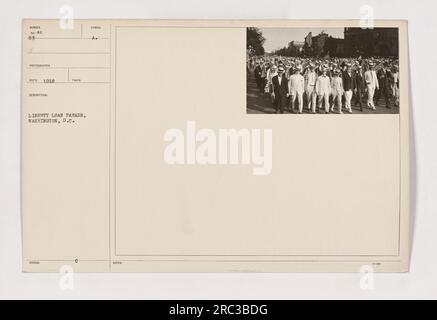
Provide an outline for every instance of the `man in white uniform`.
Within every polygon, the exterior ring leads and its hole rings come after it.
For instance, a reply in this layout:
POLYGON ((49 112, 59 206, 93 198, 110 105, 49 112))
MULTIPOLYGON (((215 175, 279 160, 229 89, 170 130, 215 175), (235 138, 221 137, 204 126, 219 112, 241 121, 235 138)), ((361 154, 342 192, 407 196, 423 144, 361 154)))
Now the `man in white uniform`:
POLYGON ((339 113, 342 114, 342 99, 344 91, 343 88, 343 81, 341 76, 341 72, 339 69, 335 69, 334 72, 334 77, 332 77, 331 83, 332 103, 331 112, 335 111, 334 110, 335 105, 337 104, 339 113))
POLYGON ((270 94, 272 103, 273 105, 274 103, 273 91, 272 78, 278 74, 277 70, 277 66, 273 64, 269 69, 267 72, 266 81, 267 81, 266 85, 265 90, 266 93, 270 94))
POLYGON ((379 85, 376 73, 374 69, 373 68, 373 63, 369 63, 369 70, 366 71, 364 76, 367 90, 367 96, 368 98, 367 105, 374 110, 376 110, 374 103, 374 94, 376 89, 379 89, 379 85))
POLYGON ((392 69, 392 94, 395 100, 394 105, 398 107, 399 105, 399 75, 398 68, 397 66, 393 66, 392 69))
POLYGON ((322 74, 317 78, 316 85, 316 93, 318 96, 319 101, 318 102, 318 106, 319 110, 321 110, 322 102, 324 99, 325 113, 329 113, 329 96, 331 91, 330 80, 328 76, 327 75, 327 71, 326 67, 322 67, 322 74))
POLYGON ((299 113, 302 113, 303 109, 303 102, 304 82, 304 78, 301 74, 302 68, 301 66, 297 66, 294 74, 290 76, 289 83, 289 92, 291 96, 291 106, 292 112, 294 109, 294 104, 297 96, 298 102, 299 113))
POLYGON ((317 78, 317 75, 315 71, 315 65, 311 63, 310 62, 309 68, 305 76, 305 92, 308 103, 308 110, 312 110, 312 113, 315 113, 316 109, 316 103, 317 95, 315 91, 315 87, 317 78))

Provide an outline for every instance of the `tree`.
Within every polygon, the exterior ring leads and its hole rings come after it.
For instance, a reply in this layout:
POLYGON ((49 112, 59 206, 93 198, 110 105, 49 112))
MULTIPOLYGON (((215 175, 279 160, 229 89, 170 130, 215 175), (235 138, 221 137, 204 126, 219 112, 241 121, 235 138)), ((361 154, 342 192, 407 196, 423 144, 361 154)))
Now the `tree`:
POLYGON ((249 27, 248 29, 247 27, 247 49, 251 49, 253 50, 255 55, 263 55, 265 52, 263 45, 266 39, 263 36, 261 31, 257 28, 253 27, 249 27))
POLYGON ((299 52, 297 47, 294 45, 293 41, 291 42, 289 42, 288 47, 284 47, 273 52, 274 55, 287 56, 293 57, 298 56, 299 52))

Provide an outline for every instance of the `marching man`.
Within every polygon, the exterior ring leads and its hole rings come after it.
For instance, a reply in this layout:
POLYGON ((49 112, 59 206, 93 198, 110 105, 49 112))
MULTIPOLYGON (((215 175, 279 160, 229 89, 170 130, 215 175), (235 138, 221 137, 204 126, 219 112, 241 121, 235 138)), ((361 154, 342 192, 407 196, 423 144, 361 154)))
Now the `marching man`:
POLYGON ((327 68, 323 66, 322 70, 322 74, 317 78, 316 85, 316 93, 318 96, 319 101, 318 103, 319 111, 321 108, 322 102, 324 99, 325 113, 329 113, 329 96, 331 91, 330 80, 328 76, 327 75, 327 68))
POLYGON ((287 98, 289 96, 287 80, 285 75, 284 73, 284 69, 281 65, 278 69, 278 74, 273 77, 272 80, 273 91, 272 95, 275 100, 276 112, 279 113, 284 113, 284 108, 286 104, 287 98))
POLYGON ((374 96, 375 90, 379 89, 379 85, 376 73, 373 67, 373 63, 369 63, 369 70, 366 71, 364 76, 366 84, 367 89, 368 101, 367 100, 368 107, 373 108, 371 109, 376 110, 374 103, 374 96))
POLYGON ((335 104, 337 103, 339 113, 342 114, 342 98, 344 90, 343 89, 343 81, 341 76, 341 72, 339 69, 335 69, 334 72, 334 76, 331 81, 331 90, 333 99, 333 103, 331 108, 331 112, 335 111, 334 110, 335 104))
POLYGON ((294 74, 290 76, 289 85, 289 93, 291 96, 291 107, 292 111, 293 111, 296 98, 297 96, 298 102, 299 113, 302 113, 303 109, 303 102, 304 82, 304 78, 301 74, 302 68, 301 66, 297 66, 294 74))
POLYGON ((354 85, 354 81, 352 71, 352 67, 350 63, 349 62, 346 66, 346 70, 344 71, 342 76, 343 80, 343 85, 345 100, 345 108, 349 111, 347 112, 352 113, 351 102, 353 93, 354 85))
POLYGON ((390 102, 392 75, 390 69, 388 69, 388 64, 386 61, 380 69, 379 69, 377 74, 379 87, 377 98, 378 96, 378 98, 382 96, 385 98, 386 106, 386 108, 390 108, 390 102))
POLYGON ((392 85, 392 94, 395 100, 394 104, 395 106, 399 106, 399 75, 398 68, 397 66, 393 66, 392 69, 392 80, 393 78, 392 85))
POLYGON ((272 103, 275 107, 275 100, 273 96, 273 88, 272 81, 273 77, 277 75, 278 74, 277 70, 277 66, 273 64, 267 72, 267 83, 265 88, 265 92, 269 94, 270 94, 272 103))
POLYGON ((355 93, 355 104, 360 106, 360 111, 363 111, 362 98, 365 88, 364 84, 364 80, 362 72, 362 66, 359 64, 353 79, 354 84, 353 85, 355 93))
POLYGON ((315 65, 312 63, 310 63, 309 68, 305 76, 305 93, 307 98, 308 104, 308 110, 312 110, 312 113, 315 113, 316 109, 316 103, 317 95, 315 91, 315 87, 317 78, 317 75, 315 71, 315 65))

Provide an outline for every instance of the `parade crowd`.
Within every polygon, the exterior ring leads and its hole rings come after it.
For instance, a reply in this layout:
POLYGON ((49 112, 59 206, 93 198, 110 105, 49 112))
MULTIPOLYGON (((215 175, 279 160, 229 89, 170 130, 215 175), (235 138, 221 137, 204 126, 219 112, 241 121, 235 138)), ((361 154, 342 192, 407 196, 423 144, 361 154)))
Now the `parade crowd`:
POLYGON ((347 112, 352 113, 352 103, 362 111, 364 107, 375 110, 378 101, 382 100, 385 104, 377 106, 391 108, 391 102, 394 107, 399 107, 399 64, 398 59, 373 57, 364 59, 360 58, 313 58, 270 56, 251 56, 247 62, 247 71, 254 75, 258 88, 262 94, 270 96, 272 104, 277 113, 281 113, 285 111, 303 113, 304 104, 310 113, 320 112, 324 113, 335 112, 340 113, 347 112))

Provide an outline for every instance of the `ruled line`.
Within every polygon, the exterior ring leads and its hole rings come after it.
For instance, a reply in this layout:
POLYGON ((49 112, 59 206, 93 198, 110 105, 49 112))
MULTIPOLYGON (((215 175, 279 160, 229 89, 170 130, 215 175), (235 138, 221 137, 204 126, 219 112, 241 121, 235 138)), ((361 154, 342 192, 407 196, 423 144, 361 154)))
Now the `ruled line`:
POLYGON ((27 54, 109 54, 109 52, 30 52, 27 54))

